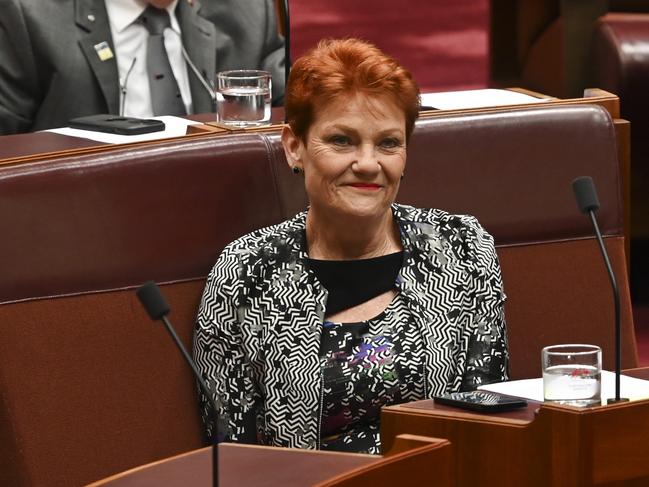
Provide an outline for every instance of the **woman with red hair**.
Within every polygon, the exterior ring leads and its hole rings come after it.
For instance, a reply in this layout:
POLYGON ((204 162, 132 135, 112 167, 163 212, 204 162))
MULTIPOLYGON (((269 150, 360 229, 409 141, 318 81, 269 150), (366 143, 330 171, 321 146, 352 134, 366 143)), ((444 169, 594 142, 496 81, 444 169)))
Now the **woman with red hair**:
MULTIPOLYGON (((248 234, 227 246, 209 275, 198 316, 194 347, 195 358, 214 393, 219 409, 218 433, 229 440, 292 447, 380 453, 379 420, 381 407, 457 391, 471 390, 482 384, 506 380, 508 358, 500 270, 492 239, 473 217, 452 215, 438 209, 418 209, 394 203, 406 165, 406 148, 419 111, 419 91, 409 72, 374 46, 357 39, 324 41, 296 62, 289 77, 285 101, 288 124, 281 132, 288 164, 297 177, 303 177, 310 208, 286 222, 248 234)), ((208 435, 215 431, 206 401, 202 401, 208 435)))

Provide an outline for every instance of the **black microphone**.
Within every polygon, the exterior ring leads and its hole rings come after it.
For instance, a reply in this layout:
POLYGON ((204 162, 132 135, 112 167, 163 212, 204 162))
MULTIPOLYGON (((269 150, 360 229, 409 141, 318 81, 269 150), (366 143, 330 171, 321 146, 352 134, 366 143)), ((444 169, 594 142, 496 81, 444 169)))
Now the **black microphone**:
POLYGON ((181 49, 182 55, 188 65, 204 89, 208 94, 210 98, 213 112, 216 112, 217 108, 217 102, 216 93, 213 86, 207 79, 205 72, 201 73, 195 64, 194 64, 186 50, 183 42, 182 37, 180 37, 181 49))
POLYGON ((620 306, 620 302, 618 286, 603 240, 595 215, 600 206, 595 187, 592 178, 588 176, 583 176, 575 179, 572 183, 573 190, 579 208, 582 213, 587 213, 590 217, 609 276, 613 292, 615 312, 615 399, 608 399, 606 404, 628 401, 628 398, 620 398, 621 354, 622 356, 621 345, 620 306))
POLYGON ((212 454, 213 468, 213 486, 218 487, 219 483, 218 468, 218 410, 215 402, 195 363, 185 348, 167 317, 171 309, 154 281, 148 281, 137 290, 136 294, 151 319, 155 321, 161 320, 171 336, 176 345, 191 368, 203 392, 209 401, 213 414, 212 454))
POLYGON ((126 74, 123 81, 124 82, 120 82, 121 100, 119 114, 120 118, 124 116, 125 104, 127 93, 127 86, 128 80, 132 71, 137 60, 137 57, 134 57, 126 74))

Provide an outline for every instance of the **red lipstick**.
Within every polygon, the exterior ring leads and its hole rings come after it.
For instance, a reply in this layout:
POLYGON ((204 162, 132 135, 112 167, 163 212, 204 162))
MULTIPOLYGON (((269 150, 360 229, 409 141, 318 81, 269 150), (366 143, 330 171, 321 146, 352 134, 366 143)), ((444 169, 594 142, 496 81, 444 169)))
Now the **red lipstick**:
POLYGON ((374 183, 351 183, 350 186, 361 189, 378 189, 382 187, 378 184, 374 183))

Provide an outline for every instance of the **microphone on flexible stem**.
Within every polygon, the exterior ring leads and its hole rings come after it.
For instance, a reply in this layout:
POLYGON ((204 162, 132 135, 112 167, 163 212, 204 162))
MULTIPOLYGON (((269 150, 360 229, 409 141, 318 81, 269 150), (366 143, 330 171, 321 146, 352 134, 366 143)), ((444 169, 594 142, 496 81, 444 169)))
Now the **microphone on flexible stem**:
POLYGON ((615 399, 608 399, 606 404, 628 401, 628 398, 620 398, 621 354, 622 356, 621 345, 620 304, 619 292, 617 283, 602 237, 595 215, 600 206, 595 187, 592 178, 588 176, 583 176, 575 179, 572 183, 573 191, 575 195, 578 206, 581 212, 589 215, 596 235, 603 258, 607 269, 613 292, 615 311, 615 399))
POLYGON ((149 316, 154 321, 161 320, 187 363, 191 368, 202 390, 209 402, 214 415, 214 429, 212 437, 213 441, 212 447, 213 475, 213 486, 218 487, 219 483, 218 470, 218 431, 217 408, 214 400, 195 363, 180 340, 167 316, 171 309, 154 281, 148 281, 137 290, 136 294, 149 316))
POLYGON ((197 67, 192 61, 187 52, 182 41, 182 36, 180 39, 181 45, 181 49, 182 55, 186 62, 189 66, 200 83, 209 96, 211 101, 212 109, 215 113, 217 109, 217 100, 216 93, 213 86, 206 78, 205 73, 201 73, 197 67))
POLYGON ((119 114, 120 118, 124 116, 124 112, 127 92, 127 86, 128 80, 132 71, 137 60, 137 57, 134 57, 131 63, 129 68, 126 73, 123 82, 120 82, 121 100, 119 114))

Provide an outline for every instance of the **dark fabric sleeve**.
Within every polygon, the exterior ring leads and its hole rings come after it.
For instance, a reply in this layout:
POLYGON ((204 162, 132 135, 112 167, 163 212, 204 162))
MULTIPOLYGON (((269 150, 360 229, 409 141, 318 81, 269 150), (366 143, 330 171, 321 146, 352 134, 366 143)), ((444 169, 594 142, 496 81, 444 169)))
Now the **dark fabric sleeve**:
POLYGON ((41 97, 38 87, 38 74, 35 67, 35 60, 27 25, 19 0, 0 0, 0 135, 30 131, 34 115, 40 103, 41 97))
POLYGON ((286 63, 284 49, 284 38, 279 34, 278 27, 278 17, 272 0, 265 0, 266 17, 265 36, 263 58, 261 64, 261 69, 268 71, 272 74, 272 102, 274 106, 280 106, 283 104, 285 88, 285 67, 286 63))

